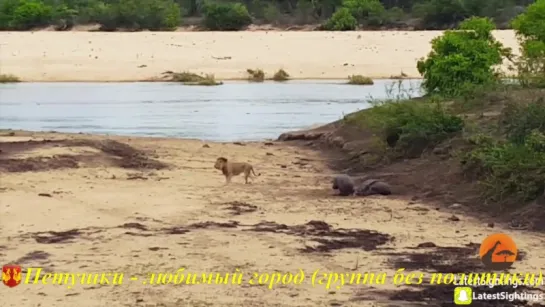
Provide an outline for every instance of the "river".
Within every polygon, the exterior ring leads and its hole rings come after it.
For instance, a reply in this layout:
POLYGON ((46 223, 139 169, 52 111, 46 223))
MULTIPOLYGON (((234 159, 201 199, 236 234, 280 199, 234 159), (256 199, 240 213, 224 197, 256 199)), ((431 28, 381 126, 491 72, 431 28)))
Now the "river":
POLYGON ((421 80, 403 80, 400 87, 396 80, 376 80, 373 86, 362 86, 348 85, 338 81, 292 81, 284 83, 266 82, 262 83, 228 82, 220 86, 205 87, 201 86, 188 86, 172 83, 24 83, 0 84, 0 128, 39 131, 78 132, 98 134, 191 138, 213 141, 247 141, 267 139, 274 139, 283 132, 305 128, 338 120, 345 114, 370 107, 369 100, 410 95, 414 97, 419 96, 418 89, 421 80))

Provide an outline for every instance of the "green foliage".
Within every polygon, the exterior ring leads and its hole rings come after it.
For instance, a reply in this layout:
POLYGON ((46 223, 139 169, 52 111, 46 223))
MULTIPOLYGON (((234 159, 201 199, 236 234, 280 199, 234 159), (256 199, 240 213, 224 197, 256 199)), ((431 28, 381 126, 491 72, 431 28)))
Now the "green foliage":
POLYGON ((348 31, 355 30, 357 26, 357 21, 355 17, 351 13, 349 9, 343 7, 336 11, 332 16, 325 24, 324 27, 325 30, 336 31, 348 31))
POLYGON ((521 202, 532 200, 543 193, 545 178, 545 103, 542 98, 528 104, 514 103, 508 104, 503 111, 500 119, 500 123, 507 137, 507 141, 496 141, 490 138, 479 138, 473 141, 475 148, 468 152, 462 161, 466 173, 473 174, 480 178, 484 196, 486 200, 502 203, 506 201, 521 202))
POLYGON ((541 98, 527 104, 517 103, 512 102, 507 104, 502 113, 501 124, 508 139, 510 141, 517 144, 522 144, 526 142, 526 138, 533 131, 537 131, 545 134, 545 100, 541 98))
POLYGON ((85 2, 62 0, 57 1, 51 0, 46 1, 36 0, 6 0, 0 4, 0 29, 9 30, 24 30, 49 25, 56 25, 59 30, 65 30, 78 23, 90 23, 95 22, 100 24, 103 30, 111 31, 121 28, 137 30, 145 29, 152 30, 169 30, 178 26, 181 21, 180 7, 172 0, 126 0, 92 1, 85 2))
POLYGON ((518 16, 513 20, 512 25, 516 32, 521 46, 522 56, 517 66, 519 74, 519 78, 523 86, 532 86, 545 87, 545 0, 537 0, 535 3, 529 6, 526 12, 518 16))
POLYGON ((447 25, 447 27, 451 27, 461 21, 468 17, 467 11, 461 0, 431 0, 417 3, 413 6, 413 10, 417 16, 421 18, 425 28, 432 29, 441 28, 441 26, 447 25))
POLYGON ((48 5, 41 1, 35 0, 5 0, 0 5, 0 29, 9 30, 7 29, 20 30, 29 30, 33 28, 46 26, 49 25, 52 20, 53 14, 53 10, 52 6, 48 5))
POLYGON ((413 158, 420 156, 424 150, 431 148, 462 130, 464 126, 464 122, 461 117, 450 113, 439 103, 433 102, 399 101, 400 102, 391 101, 374 107, 366 112, 347 119, 347 121, 366 126, 372 129, 381 136, 381 139, 397 151, 401 153, 402 157, 413 158))
POLYGON ((491 32, 495 27, 490 19, 473 17, 462 22, 458 31, 446 31, 443 35, 432 40, 432 50, 428 55, 426 59, 422 58, 417 65, 418 70, 423 77, 422 87, 429 93, 436 93, 446 96, 456 96, 473 90, 477 87, 493 84, 499 80, 499 76, 494 66, 501 64, 504 56, 510 55, 510 50, 494 39, 491 32))
POLYGON ((384 7, 379 0, 344 0, 342 4, 342 8, 347 8, 353 17, 360 23, 366 25, 375 26, 382 25, 384 21, 386 11, 384 7))
POLYGON ((240 3, 207 3, 204 7, 203 14, 204 18, 203 22, 205 27, 209 30, 224 31, 234 31, 239 30, 251 24, 252 23, 252 19, 245 5, 240 3))
POLYGON ((517 144, 509 142, 505 143, 480 144, 475 149, 471 151, 464 157, 463 161, 466 172, 477 173, 481 179, 480 183, 483 188, 483 196, 488 201, 502 203, 508 201, 515 202, 526 202, 537 198, 543 191, 543 183, 545 180, 545 134, 535 131, 527 139, 524 144, 517 144))
MULTIPOLYGON (((371 28, 383 27, 390 28, 413 28, 415 25, 429 29, 442 29, 454 27, 467 16, 486 16, 492 18, 501 29, 509 25, 508 21, 524 10, 531 0, 359 0, 295 0, 289 1, 267 0, 255 0, 228 2, 213 0, 70 0, 0 0, 0 30, 28 30, 34 27, 55 26, 55 30, 67 30, 76 25, 100 24, 103 31, 114 31, 120 29, 132 29, 169 30, 181 25, 181 17, 191 17, 187 23, 194 25, 197 19, 201 19, 205 28, 216 30, 235 30, 242 29, 254 20, 259 24, 266 23, 278 25, 313 24, 325 22, 323 29, 344 31, 356 29, 358 25, 371 28)), ((537 15, 530 11, 530 15, 537 15)))

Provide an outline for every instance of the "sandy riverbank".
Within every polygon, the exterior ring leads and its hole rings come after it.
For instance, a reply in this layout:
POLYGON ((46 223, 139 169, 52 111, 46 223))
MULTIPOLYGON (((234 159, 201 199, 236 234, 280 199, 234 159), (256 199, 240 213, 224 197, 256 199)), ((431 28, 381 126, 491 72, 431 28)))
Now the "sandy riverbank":
MULTIPOLYGON (((317 152, 289 146, 284 143, 206 143, 196 140, 113 137, 70 134, 17 132, 14 136, 4 132, 0 138, 0 217, 0 263, 18 263, 26 268, 38 266, 49 272, 125 272, 125 283, 120 286, 75 285, 73 289, 52 285, 22 285, 4 290, 3 305, 14 306, 126 306, 386 306, 392 303, 394 293, 399 300, 408 300, 415 295, 403 294, 405 287, 396 288, 392 285, 348 285, 326 289, 324 285, 313 287, 310 280, 314 270, 342 273, 387 272, 390 281, 400 261, 409 261, 412 270, 450 271, 461 270, 473 271, 480 266, 475 246, 463 247, 469 243, 479 243, 490 233, 503 232, 512 235, 520 250, 526 250, 525 258, 515 264, 516 272, 536 272, 545 265, 543 237, 529 232, 487 227, 485 222, 462 216, 458 213, 389 197, 343 198, 331 196, 329 177, 332 173, 317 152), (245 273, 243 285, 182 285, 152 286, 142 284, 149 272, 173 272, 182 267, 191 273, 212 272, 233 272, 238 269, 245 273), (225 188, 223 176, 211 167, 218 155, 253 163, 260 176, 251 185, 244 185, 242 177, 236 177, 231 186, 225 188), (306 272, 306 281, 299 285, 278 285, 272 290, 246 284, 252 272, 299 272, 299 268, 306 272), (425 242, 454 248, 439 250, 431 246, 411 249, 425 242), (459 215, 460 221, 448 220, 453 213, 459 215), (128 276, 140 276, 139 280, 132 282, 128 276)), ((452 292, 435 287, 418 297, 435 305, 452 300, 452 292)))
MULTIPOLYGON (((198 73, 215 74, 219 80, 246 78, 246 69, 262 68, 269 76, 282 67, 296 79, 346 79, 348 75, 361 74, 374 78, 387 78, 397 75, 402 71, 410 77, 419 78, 415 61, 429 52, 431 39, 441 34, 441 31, 311 32, 171 32, 156 33, 150 32, 124 33, 66 32, 39 31, 35 32, 0 32, 0 73, 15 74, 25 81, 140 81, 158 77, 164 71, 182 71, 187 70, 198 73)), ((519 50, 513 30, 495 31, 495 36, 507 46, 519 50)))

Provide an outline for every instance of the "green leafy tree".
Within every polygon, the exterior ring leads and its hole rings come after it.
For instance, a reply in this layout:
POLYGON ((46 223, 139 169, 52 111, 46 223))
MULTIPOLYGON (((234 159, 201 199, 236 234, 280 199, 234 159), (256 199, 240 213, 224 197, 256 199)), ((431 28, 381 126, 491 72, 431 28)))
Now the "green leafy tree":
POLYGON ((379 0, 344 0, 341 7, 347 8, 353 16, 358 22, 362 24, 374 26, 381 25, 384 21, 385 14, 386 12, 384 7, 379 0))
POLYGON ((513 20, 512 25, 515 30, 521 46, 522 56, 518 64, 519 76, 523 85, 528 86, 535 85, 533 86, 545 87, 545 0, 537 0, 535 3, 529 6, 526 12, 518 16, 513 20))
POLYGON ((492 84, 498 81, 499 76, 494 66, 501 64, 504 56, 510 55, 510 49, 504 48, 502 44, 494 39, 491 32, 495 27, 491 20, 487 18, 472 17, 462 22, 457 31, 446 31, 443 35, 432 40, 432 50, 425 59, 418 61, 417 67, 424 80, 422 86, 429 93, 438 93, 445 96, 456 96, 480 86, 492 84))
POLYGON ((324 26, 325 30, 336 31, 348 31, 355 30, 357 26, 357 19, 353 16, 348 8, 341 8, 335 12, 332 17, 328 20, 324 26))
POLYGON ((17 1, 9 1, 3 5, 2 9, 5 13, 0 18, 8 29, 21 30, 29 30, 36 27, 41 27, 49 25, 52 20, 53 14, 53 9, 51 6, 47 5, 41 1, 35 0, 19 0, 17 1))
POLYGON ((239 30, 251 24, 252 23, 252 19, 245 5, 240 3, 207 3, 204 7, 204 20, 203 22, 205 27, 210 30, 229 31, 234 31, 239 30))

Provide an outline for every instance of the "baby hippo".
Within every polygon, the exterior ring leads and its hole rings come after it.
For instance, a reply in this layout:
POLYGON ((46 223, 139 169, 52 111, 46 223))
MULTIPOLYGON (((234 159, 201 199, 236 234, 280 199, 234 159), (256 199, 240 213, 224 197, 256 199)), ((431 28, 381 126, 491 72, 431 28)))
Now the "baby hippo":
POLYGON ((385 182, 375 179, 366 180, 356 188, 355 195, 360 196, 378 195, 376 194, 384 195, 388 195, 392 194, 390 185, 385 182))
POLYGON ((354 188, 354 182, 351 177, 350 177, 346 175, 339 175, 334 178, 332 188, 335 190, 339 190, 339 196, 346 196, 353 195, 355 191, 354 188))

